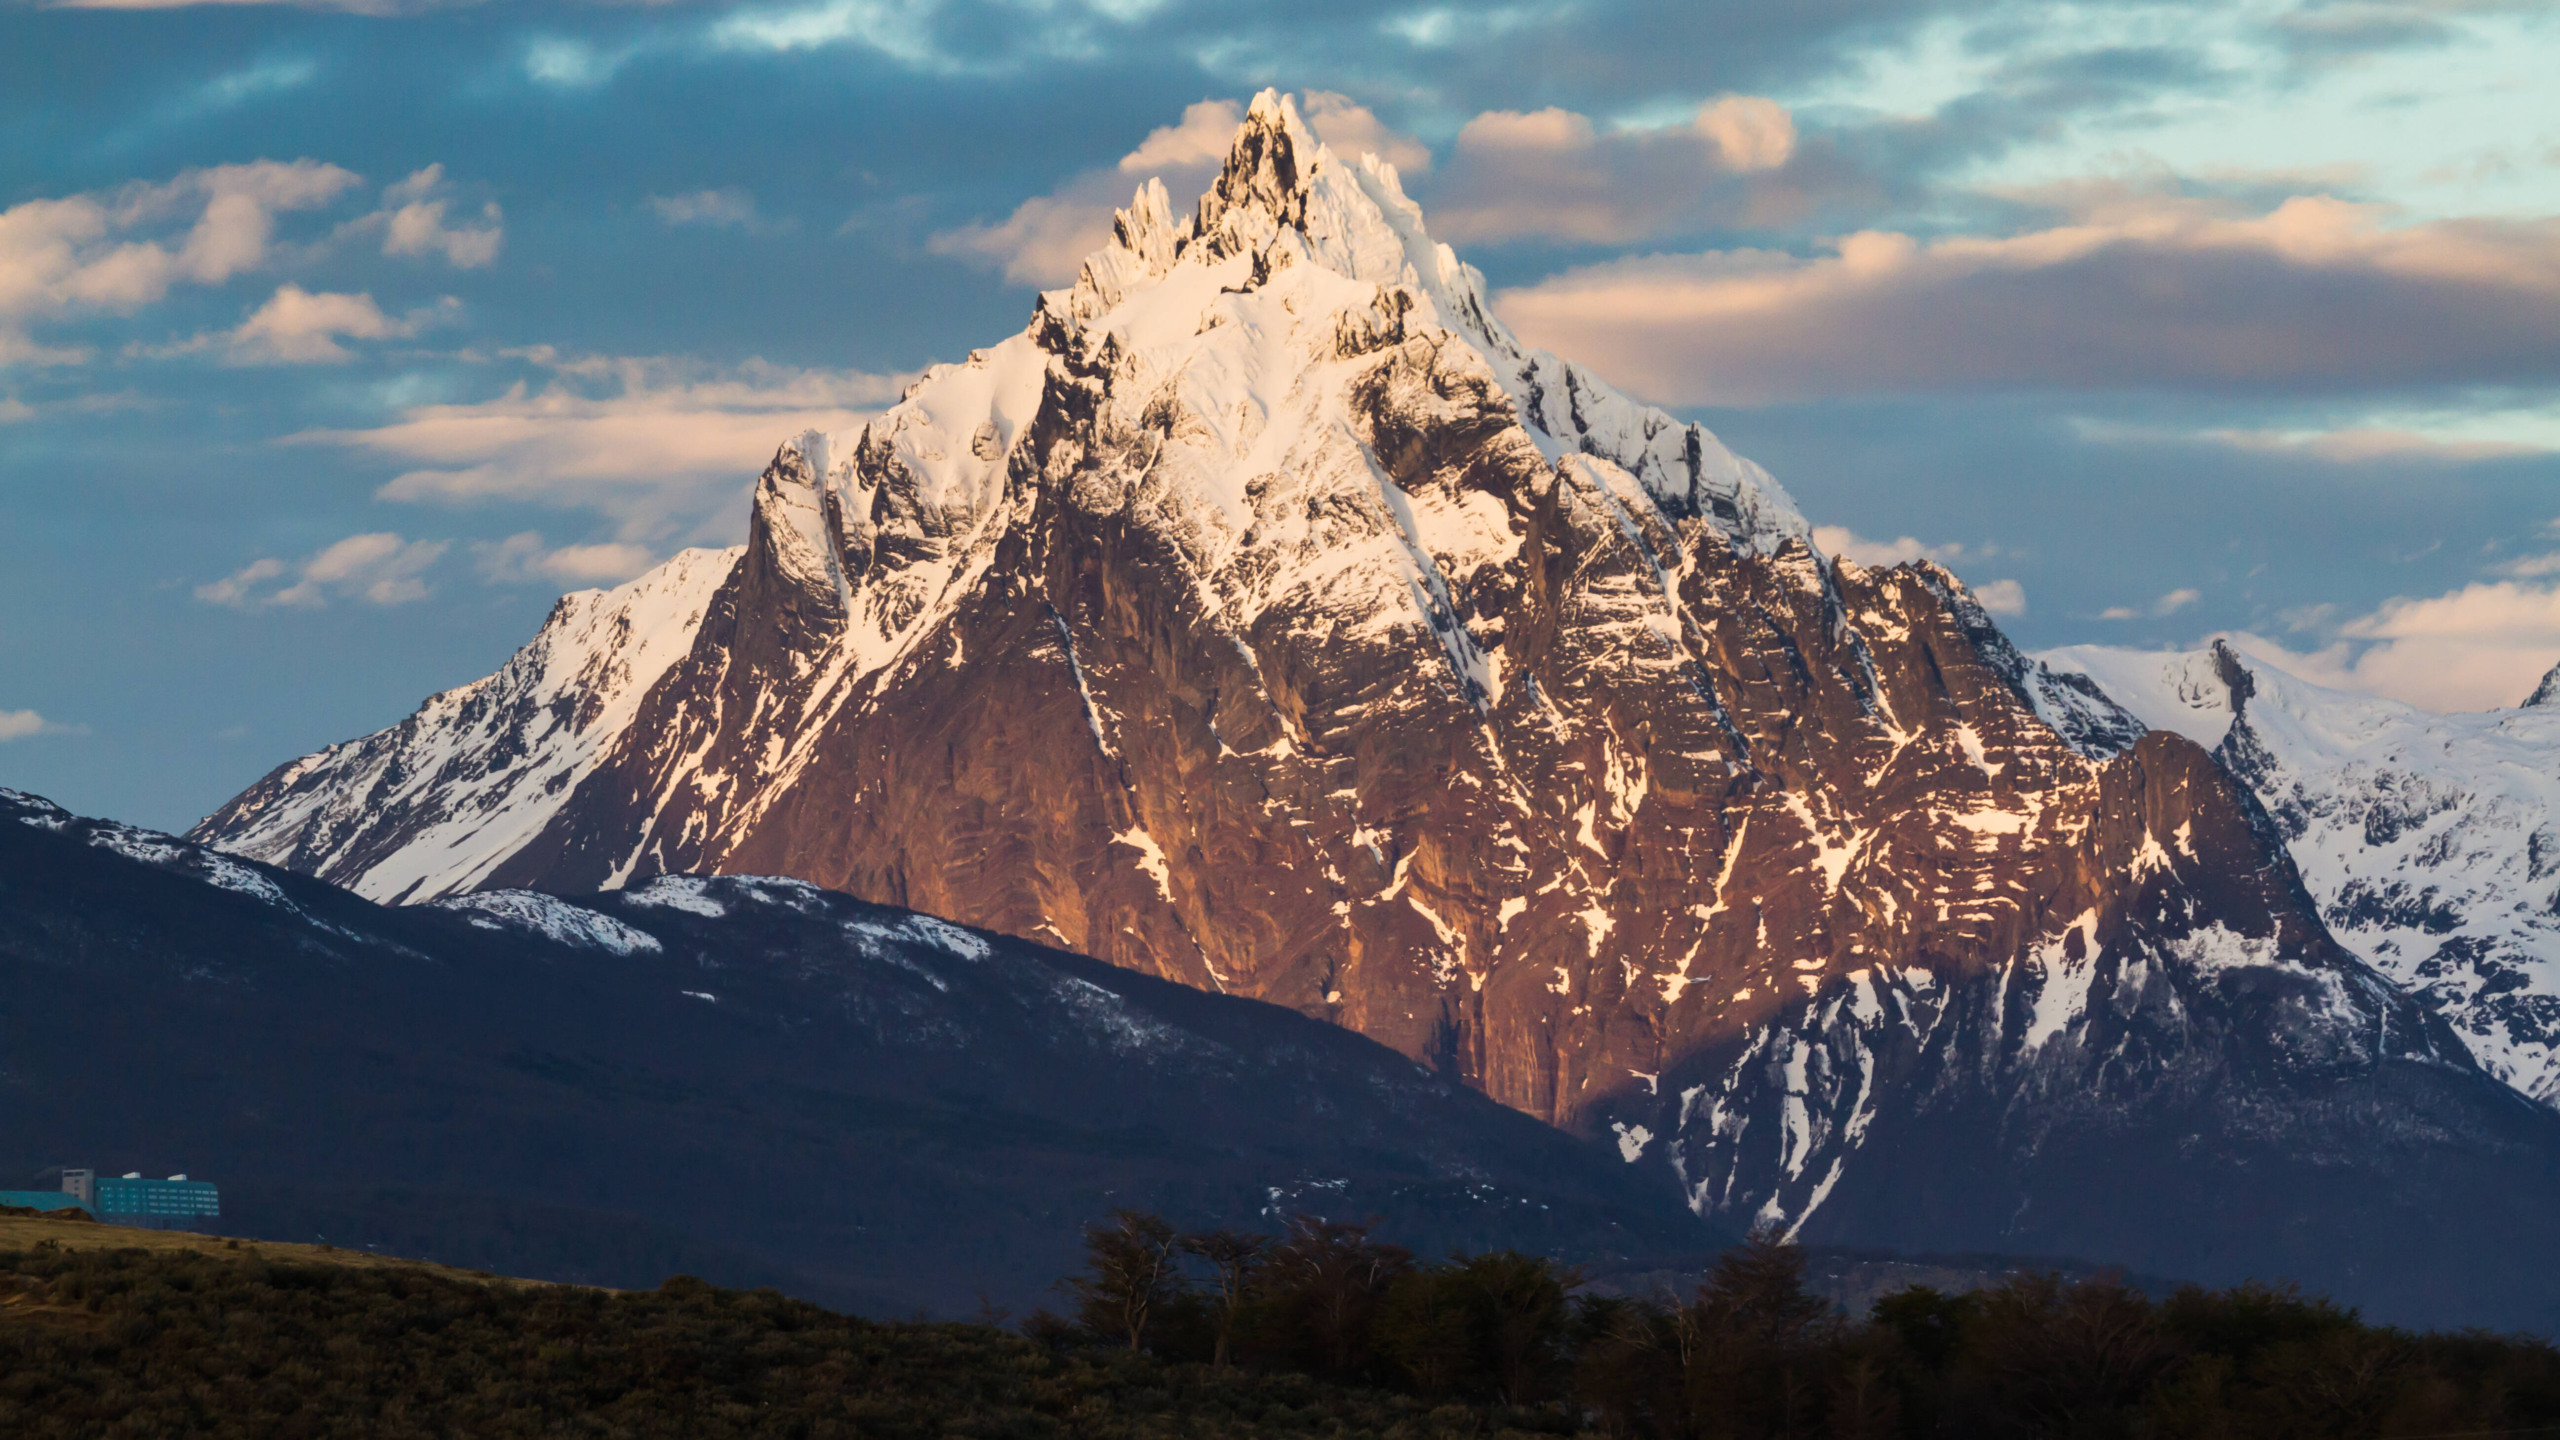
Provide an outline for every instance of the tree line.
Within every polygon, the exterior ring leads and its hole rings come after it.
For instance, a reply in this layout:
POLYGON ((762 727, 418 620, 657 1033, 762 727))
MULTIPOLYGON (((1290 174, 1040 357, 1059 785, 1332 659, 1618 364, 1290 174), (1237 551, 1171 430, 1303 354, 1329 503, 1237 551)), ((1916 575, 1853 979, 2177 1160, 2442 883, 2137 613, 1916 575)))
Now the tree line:
POLYGON ((1852 1317, 1806 1288, 1804 1253, 1767 1230, 1724 1252, 1691 1296, 1647 1299, 1582 1292, 1580 1274, 1545 1258, 1502 1251, 1424 1261, 1357 1224, 1299 1217, 1277 1234, 1182 1232, 1158 1215, 1123 1210, 1086 1230, 1087 1269, 1060 1283, 1072 1313, 1036 1312, 1021 1328, 1054 1348, 1110 1347, 1208 1366, 1290 1374, 1501 1410, 1511 1426, 1670 1440, 1885 1440, 1901 1437, 2017 1437, 2021 1440, 2511 1440, 2560 1435, 2560 1352, 2544 1339, 2477 1332, 2423 1334, 2364 1323, 2354 1311, 2284 1286, 2184 1287, 2157 1301, 2117 1279, 2022 1273, 1970 1294, 1906 1287, 1852 1317))

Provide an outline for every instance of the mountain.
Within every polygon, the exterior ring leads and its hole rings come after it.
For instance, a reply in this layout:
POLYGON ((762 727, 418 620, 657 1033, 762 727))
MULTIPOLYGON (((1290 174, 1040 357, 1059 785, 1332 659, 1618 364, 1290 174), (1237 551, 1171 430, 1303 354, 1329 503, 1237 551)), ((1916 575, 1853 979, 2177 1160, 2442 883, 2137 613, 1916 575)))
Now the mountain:
POLYGON ((226 1231, 428 1256, 459 1265, 630 1288, 682 1271, 896 1315, 1058 1302, 1042 1287, 1078 1267, 1080 1226, 1128 1203, 1193 1224, 1272 1229, 1293 1212, 1367 1219, 1420 1252, 1508 1247, 1580 1258, 1694 1253, 1721 1238, 1606 1151, 1510 1111, 1370 1041, 1270 1004, 1214 995, 783 879, 665 877, 582 905, 527 891, 480 892, 438 905, 385 909, 332 886, 0 790, 0 1183, 22 1184, 47 1165, 188 1172, 221 1185, 226 1231))
POLYGON ((2211 1280, 2279 1270, 2402 1305, 2538 1306, 2553 1257, 2538 1241, 2524 1267, 2476 1230, 2390 1260, 2364 1242, 2491 1185, 2502 1223, 2533 1221, 2560 1145, 2431 1015, 2329 937, 2258 803, 2191 740, 2147 728, 2091 682, 2020 654, 1953 573, 1928 562, 1877 570, 1820 554, 1785 491, 1700 428, 1625 398, 1579 365, 1523 347, 1491 314, 1483 278, 1433 241, 1390 165, 1319 146, 1287 99, 1257 97, 1213 188, 1178 218, 1160 184, 1143 187, 1073 286, 1043 295, 1022 333, 920 378, 901 403, 853 433, 792 438, 758 480, 745 549, 685 558, 621 591, 572 598, 505 671, 437 698, 403 726, 284 766, 201 823, 196 838, 398 902, 506 886, 607 890, 668 873, 782 874, 1334 1021, 1619 1153, 1720 1223, 1772 1222, 1827 1243, 2085 1255, 2211 1280), (660 635, 603 622, 678 594, 660 635))
POLYGON ((2148 652, 2092 646, 2050 651, 2040 657, 2054 672, 2086 675, 2152 725, 2208 746, 2269 812, 2332 934, 2447 1020, 2481 1067, 2543 1104, 2560 1106, 2560 667, 2554 667, 2522 708, 2445 715, 2310 684, 2217 642, 2195 652, 2148 652))

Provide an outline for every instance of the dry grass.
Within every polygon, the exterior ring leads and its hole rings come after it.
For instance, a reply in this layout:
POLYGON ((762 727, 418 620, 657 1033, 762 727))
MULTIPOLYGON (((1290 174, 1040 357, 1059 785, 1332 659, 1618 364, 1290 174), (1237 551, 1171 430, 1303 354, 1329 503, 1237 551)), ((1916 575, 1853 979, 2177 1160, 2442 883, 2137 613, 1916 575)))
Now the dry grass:
POLYGON ((540 1286, 543 1282, 491 1275, 486 1272, 455 1269, 430 1262, 329 1246, 233 1238, 186 1231, 125 1226, 95 1221, 32 1217, 21 1213, 0 1215, 0 1252, 38 1249, 48 1244, 65 1251, 142 1250, 156 1255, 192 1253, 228 1259, 263 1259, 273 1262, 334 1264, 358 1269, 399 1268, 449 1279, 516 1287, 540 1286))

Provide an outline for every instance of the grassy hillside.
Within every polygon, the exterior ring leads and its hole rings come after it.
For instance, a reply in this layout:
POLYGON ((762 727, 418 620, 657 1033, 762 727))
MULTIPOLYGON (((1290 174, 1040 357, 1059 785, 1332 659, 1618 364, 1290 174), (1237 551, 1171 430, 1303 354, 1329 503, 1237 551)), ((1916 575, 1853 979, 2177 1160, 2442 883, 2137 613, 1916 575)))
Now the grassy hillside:
POLYGON ((1482 1435, 1501 1415, 1277 1375, 1214 1371, 1125 1352, 1053 1350, 985 1325, 867 1323, 768 1291, 728 1291, 683 1278, 642 1293, 532 1284, 349 1252, 48 1220, 0 1218, 0 1434, 18 1439, 151 1437, 595 1437, 1048 1437, 1482 1435))
POLYGON ((866 1322, 767 1290, 725 1290, 685 1277, 640 1292, 535 1283, 358 1253, 30 1218, 0 1218, 0 1435, 16 1440, 124 1440, 128 1437, 470 1437, 836 1437, 1001 1440, 1384 1436, 1400 1440, 1514 1440, 1586 1434, 1613 1440, 2420 1440, 2560 1435, 2560 1352, 2533 1338, 2402 1332, 2282 1289, 2178 1290, 2156 1302, 2116 1279, 2026 1275, 1960 1297, 1916 1286, 1882 1297, 1861 1320, 1804 1291, 1805 1255, 1764 1235, 1726 1253, 1690 1300, 1569 1295, 1571 1274, 1512 1252, 1422 1262, 1349 1226, 1302 1223, 1284 1237, 1181 1237, 1153 1217, 1130 1215, 1093 1230, 1092 1267, 1066 1287, 1075 1316, 1036 1315, 1031 1339, 986 1324, 866 1322), (1233 1259, 1229 1291, 1168 1268, 1178 1254, 1233 1259))

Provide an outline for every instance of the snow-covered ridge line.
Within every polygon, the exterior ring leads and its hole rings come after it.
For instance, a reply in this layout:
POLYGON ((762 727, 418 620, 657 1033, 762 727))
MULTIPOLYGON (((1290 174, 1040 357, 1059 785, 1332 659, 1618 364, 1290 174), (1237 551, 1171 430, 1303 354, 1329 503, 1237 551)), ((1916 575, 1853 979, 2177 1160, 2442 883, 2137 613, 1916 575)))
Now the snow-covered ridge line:
POLYGON ((2211 749, 2267 809, 2335 937, 2446 1019, 2485 1069, 2540 1102, 2560 1107, 2560 704, 2560 666, 2523 708, 2447 715, 2313 685, 2217 640, 2201 651, 2153 652, 2084 645, 2043 652, 2038 658, 2056 672, 2085 675, 2154 728, 2176 731, 2211 749))
POLYGON ((559 599, 539 633, 495 675, 433 695, 401 725, 285 764, 194 828, 189 834, 236 853, 337 881, 376 901, 424 901, 474 887, 543 828, 607 749, 622 737, 650 687, 690 650, 710 604, 742 551, 685 550, 642 577, 612 589, 575 592, 559 599))

